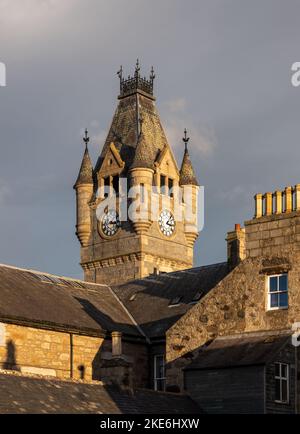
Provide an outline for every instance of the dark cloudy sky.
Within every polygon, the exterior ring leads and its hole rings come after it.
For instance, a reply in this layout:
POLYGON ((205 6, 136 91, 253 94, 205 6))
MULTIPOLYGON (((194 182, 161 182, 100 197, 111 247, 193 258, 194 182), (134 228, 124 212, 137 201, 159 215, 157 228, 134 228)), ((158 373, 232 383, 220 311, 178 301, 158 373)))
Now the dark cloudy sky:
POLYGON ((291 64, 300 60, 300 1, 290 0, 108 0, 0 0, 0 62, 5 62, 7 69, 7 88, 0 87, 0 262, 76 277, 80 277, 79 245, 75 236, 75 199, 72 187, 78 171, 83 151, 81 137, 84 127, 88 126, 92 138, 91 153, 95 163, 117 103, 118 83, 116 72, 122 63, 126 74, 132 72, 137 56, 142 62, 142 72, 147 73, 153 63, 156 71, 155 92, 162 121, 178 160, 182 154, 181 133, 185 126, 189 129, 191 153, 200 183, 205 186, 205 227, 196 246, 196 264, 205 264, 223 260, 226 254, 225 235, 235 224, 252 217, 254 211, 253 194, 270 191, 300 182, 300 89, 291 86, 291 64))

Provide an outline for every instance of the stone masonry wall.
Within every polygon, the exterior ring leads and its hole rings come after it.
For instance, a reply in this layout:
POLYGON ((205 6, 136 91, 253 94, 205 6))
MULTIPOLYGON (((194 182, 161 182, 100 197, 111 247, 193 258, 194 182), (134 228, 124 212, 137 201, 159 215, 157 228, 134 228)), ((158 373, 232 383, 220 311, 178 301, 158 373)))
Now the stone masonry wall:
POLYGON ((243 261, 196 305, 183 316, 167 333, 167 382, 171 385, 175 384, 183 387, 181 370, 197 353, 206 342, 220 335, 254 331, 291 329, 293 323, 300 321, 300 212, 272 215, 254 219, 245 223, 246 249, 246 259, 243 261), (267 310, 267 275, 288 272, 289 300, 289 309, 267 310))
POLYGON ((61 332, 51 331, 16 325, 2 323, 0 330, 0 367, 3 369, 11 369, 34 374, 55 376, 61 378, 71 378, 80 379, 84 372, 85 379, 90 380, 93 376, 93 362, 100 350, 103 342, 102 338, 83 336, 61 332))
POLYGON ((300 252, 300 212, 294 212, 286 214, 284 213, 278 215, 274 214, 245 222, 246 244, 246 257, 267 257, 279 255, 283 253, 300 252))
MULTIPOLYGON (((195 355, 202 345, 219 335, 223 335, 251 331, 291 329, 293 323, 300 321, 300 254, 298 240, 297 228, 294 218, 287 227, 293 235, 279 235, 279 238, 287 236, 296 241, 285 244, 275 240, 278 236, 268 241, 268 249, 262 257, 250 248, 247 258, 185 315, 167 332, 167 380, 170 385, 179 384, 182 388, 182 375, 181 370, 195 355), (275 274, 288 271, 289 293, 289 309, 267 310, 267 274, 275 274)), ((275 229, 260 228, 256 225, 258 242, 263 239, 264 233, 275 229)), ((254 236, 254 224, 250 233, 254 236)))

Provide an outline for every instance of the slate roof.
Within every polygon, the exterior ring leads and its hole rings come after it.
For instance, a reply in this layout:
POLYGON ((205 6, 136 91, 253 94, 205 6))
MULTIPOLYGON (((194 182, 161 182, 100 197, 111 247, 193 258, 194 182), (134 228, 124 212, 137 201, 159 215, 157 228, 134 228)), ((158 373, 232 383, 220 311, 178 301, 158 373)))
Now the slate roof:
POLYGON ((153 168, 153 165, 155 156, 152 155, 152 147, 146 142, 146 138, 144 133, 142 131, 141 133, 138 140, 132 165, 131 164, 131 169, 136 168, 153 168))
POLYGON ((0 414, 6 414, 29 413, 33 414, 48 413, 66 413, 127 414, 153 413, 160 414, 176 414, 201 413, 200 409, 188 396, 181 394, 164 393, 141 389, 137 389, 131 394, 114 387, 106 386, 99 382, 88 383, 76 381, 63 381, 58 379, 34 377, 11 373, 0 373, 0 414))
POLYGON ((126 334, 140 337, 142 336, 128 313, 108 286, 96 284, 75 280, 8 266, 0 265, 0 320, 16 322, 35 323, 56 328, 59 327, 97 334, 102 334, 106 331, 121 331, 126 334))
POLYGON ((180 179, 179 181, 180 185, 194 185, 198 186, 199 185, 192 165, 188 150, 186 148, 185 150, 180 171, 180 179))
POLYGON ((93 168, 91 160, 89 154, 88 149, 86 146, 82 161, 78 176, 74 186, 75 189, 77 185, 83 184, 93 184, 93 168))
POLYGON ((212 343, 202 350, 194 361, 184 369, 191 370, 223 368, 237 366, 262 365, 266 364, 272 361, 276 355, 281 349, 290 339, 291 331, 274 331, 270 332, 266 332, 246 333, 216 338, 212 343))
POLYGON ((199 300, 221 280, 225 277, 228 272, 227 262, 175 272, 168 273, 133 281, 111 288, 106 285, 97 284, 9 266, 0 264, 0 321, 18 323, 34 324, 41 327, 70 330, 96 335, 104 335, 108 332, 120 331, 129 336, 144 340, 146 336, 151 339, 164 337, 166 330, 170 327, 199 300))
POLYGON ((152 338, 164 336, 166 330, 170 327, 184 314, 192 307, 194 302, 198 301, 229 273, 227 263, 220 263, 181 271, 161 274, 130 282, 112 288, 148 337, 152 338), (180 301, 176 303, 179 297, 180 301))
POLYGON ((136 94, 120 99, 116 110, 104 145, 101 153, 95 166, 95 173, 97 173, 101 167, 104 158, 109 148, 111 142, 113 142, 118 150, 122 159, 125 163, 125 172, 132 166, 135 154, 135 150, 138 142, 137 131, 137 123, 142 117, 143 121, 142 129, 145 142, 147 146, 147 153, 148 163, 151 168, 154 164, 154 162, 161 151, 167 146, 171 151, 156 108, 154 100, 140 94, 136 94), (137 104, 138 106, 138 114, 137 111, 137 104))

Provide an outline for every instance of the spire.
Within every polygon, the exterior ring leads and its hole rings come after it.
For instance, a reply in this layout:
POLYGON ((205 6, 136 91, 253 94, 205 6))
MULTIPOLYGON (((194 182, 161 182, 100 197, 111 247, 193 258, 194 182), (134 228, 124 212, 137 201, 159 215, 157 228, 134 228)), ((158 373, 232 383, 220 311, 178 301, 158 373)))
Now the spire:
POLYGON ((85 137, 84 135, 83 140, 85 144, 85 149, 81 165, 77 179, 75 184, 74 187, 75 189, 78 185, 85 184, 93 184, 93 169, 91 160, 89 154, 88 148, 88 144, 90 139, 88 136, 88 131, 86 128, 85 133, 85 137))
POLYGON ((148 78, 144 79, 141 71, 137 71, 139 77, 137 82, 135 76, 135 67, 139 68, 140 64, 134 66, 132 76, 127 79, 124 70, 120 66, 117 77, 120 82, 120 93, 118 99, 118 105, 115 111, 112 122, 100 155, 94 168, 94 172, 98 173, 103 164, 106 155, 109 150, 111 142, 113 141, 121 157, 125 164, 124 175, 131 167, 135 158, 134 165, 140 164, 138 156, 140 151, 148 156, 148 160, 143 162, 147 167, 150 166, 154 168, 154 164, 159 154, 166 148, 170 149, 170 147, 163 129, 155 103, 155 99, 152 95, 154 72, 152 68, 148 78), (136 150, 137 145, 142 148, 145 146, 147 153, 140 149, 136 150), (144 134, 140 137, 141 127, 144 134), (142 117, 144 124, 139 123, 142 117), (141 142, 146 142, 147 146, 142 144, 141 142))
POLYGON ((184 141, 185 149, 184 154, 180 171, 180 185, 199 185, 197 181, 196 177, 191 161, 188 150, 188 146, 187 145, 189 141, 189 137, 187 137, 187 131, 185 128, 184 132, 183 143, 184 141))
POLYGON ((150 151, 151 147, 147 145, 145 136, 143 130, 143 119, 141 116, 139 119, 140 128, 140 132, 139 134, 134 157, 131 167, 130 166, 131 169, 136 168, 153 168, 153 158, 150 151))

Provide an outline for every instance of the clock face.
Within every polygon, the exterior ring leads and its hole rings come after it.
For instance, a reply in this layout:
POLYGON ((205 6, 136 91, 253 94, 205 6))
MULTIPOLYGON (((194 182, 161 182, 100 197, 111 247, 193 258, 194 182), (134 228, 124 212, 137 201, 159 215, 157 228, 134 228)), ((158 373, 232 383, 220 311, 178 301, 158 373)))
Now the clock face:
POLYGON ((113 210, 108 210, 103 216, 101 222, 101 228, 104 235, 108 236, 112 236, 116 234, 121 225, 118 214, 117 212, 113 210))
POLYGON ((161 231, 164 235, 169 237, 170 236, 174 233, 175 229, 175 221, 174 217, 171 212, 167 210, 163 210, 160 214, 158 222, 161 231))

